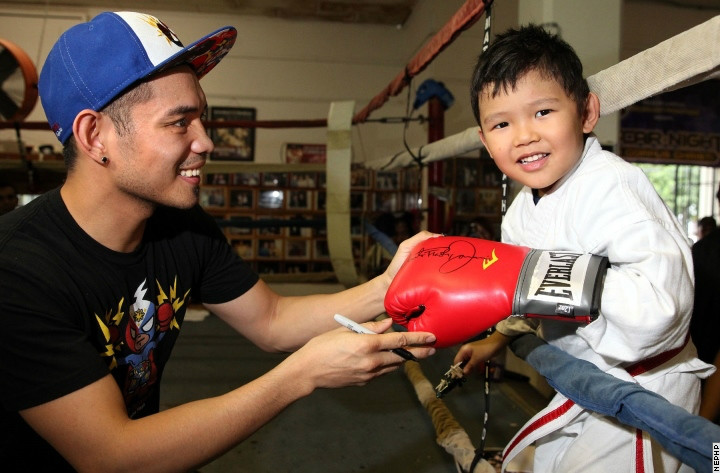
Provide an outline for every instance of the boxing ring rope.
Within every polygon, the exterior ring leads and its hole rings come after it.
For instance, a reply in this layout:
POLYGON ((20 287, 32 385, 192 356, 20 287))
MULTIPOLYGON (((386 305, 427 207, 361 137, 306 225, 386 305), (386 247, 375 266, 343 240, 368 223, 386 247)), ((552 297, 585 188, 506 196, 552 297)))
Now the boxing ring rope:
POLYGON ((491 4, 493 0, 467 0, 463 5, 451 18, 407 64, 403 70, 377 95, 361 110, 355 114, 353 122, 358 123, 366 121, 371 112, 379 108, 392 96, 396 96, 409 84, 411 79, 424 70, 434 59, 441 52, 455 40, 461 32, 474 24, 484 13, 487 6, 491 4))
POLYGON ((443 401, 437 398, 433 387, 422 371, 419 362, 408 361, 404 365, 404 370, 413 387, 420 402, 429 414, 437 435, 436 442, 452 455, 461 471, 473 473, 495 473, 495 469, 485 459, 480 459, 471 472, 470 469, 475 458, 475 448, 466 432, 453 416, 443 401))
MULTIPOLYGON (((635 55, 587 78, 591 90, 599 96, 601 107, 601 115, 607 115, 642 100, 664 92, 689 86, 707 80, 720 78, 720 15, 709 20, 635 55)), ((483 148, 478 133, 478 127, 474 126, 438 141, 384 158, 367 162, 365 167, 378 170, 390 170, 408 166, 416 163, 415 156, 424 164, 456 156, 483 148)))

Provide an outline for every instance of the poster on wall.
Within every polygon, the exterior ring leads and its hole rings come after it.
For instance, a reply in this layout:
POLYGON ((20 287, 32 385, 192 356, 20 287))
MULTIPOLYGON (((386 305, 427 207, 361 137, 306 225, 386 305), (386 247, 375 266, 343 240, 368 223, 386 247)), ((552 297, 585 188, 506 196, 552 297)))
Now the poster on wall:
MULTIPOLYGON (((211 128, 211 137, 215 146, 214 150, 211 154, 211 160, 254 161, 255 135, 255 128, 229 127, 227 128, 211 128)), ((212 107, 210 110, 210 121, 239 121, 243 120, 254 121, 256 118, 256 108, 230 107, 212 107)))
POLYGON ((689 164, 711 166, 720 164, 720 80, 710 80, 643 100, 630 106, 621 113, 620 155, 630 161, 670 164, 689 164))
POLYGON ((289 164, 302 163, 326 163, 326 144, 286 143, 283 147, 283 153, 284 161, 289 164))

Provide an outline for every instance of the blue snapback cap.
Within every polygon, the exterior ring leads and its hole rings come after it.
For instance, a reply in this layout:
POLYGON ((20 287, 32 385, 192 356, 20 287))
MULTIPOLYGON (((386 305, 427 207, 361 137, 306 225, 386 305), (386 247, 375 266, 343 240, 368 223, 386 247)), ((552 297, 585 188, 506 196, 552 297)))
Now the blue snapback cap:
POLYGON ((152 15, 133 12, 103 12, 88 22, 74 26, 62 34, 51 50, 41 70, 38 86, 41 102, 51 129, 63 145, 72 134, 72 125, 78 113, 84 109, 100 110, 129 87, 144 78, 180 64, 187 64, 193 68, 198 78, 202 78, 229 52, 238 34, 234 27, 226 26, 185 47, 169 27, 152 15))

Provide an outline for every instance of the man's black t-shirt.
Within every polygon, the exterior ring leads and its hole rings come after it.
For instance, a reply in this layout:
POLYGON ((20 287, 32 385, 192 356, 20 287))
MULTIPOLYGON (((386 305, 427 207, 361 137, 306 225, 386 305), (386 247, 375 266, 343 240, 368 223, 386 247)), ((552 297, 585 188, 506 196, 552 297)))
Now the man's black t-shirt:
POLYGON ((9 472, 16 466, 26 471, 42 471, 58 457, 23 421, 17 411, 44 403, 77 390, 111 373, 123 394, 130 418, 137 418, 157 412, 159 407, 159 383, 190 302, 220 303, 234 299, 251 288, 259 279, 232 249, 211 217, 198 207, 188 210, 159 208, 147 222, 142 245, 132 253, 119 253, 102 246, 83 231, 72 218, 57 189, 0 218, 0 320, 4 333, 0 348, 0 389, 2 442, 0 446, 0 465, 9 472))

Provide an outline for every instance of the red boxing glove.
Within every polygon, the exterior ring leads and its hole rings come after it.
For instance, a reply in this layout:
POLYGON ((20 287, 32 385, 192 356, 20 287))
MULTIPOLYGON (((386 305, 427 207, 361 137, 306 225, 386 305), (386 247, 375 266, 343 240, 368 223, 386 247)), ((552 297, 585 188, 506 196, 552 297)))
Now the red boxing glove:
POLYGON ((484 331, 511 315, 589 322, 598 316, 602 282, 608 265, 605 257, 561 251, 534 250, 529 248, 473 238, 444 236, 425 240, 414 248, 392 282, 385 297, 385 310, 395 322, 407 327, 411 331, 425 331, 434 333, 437 339, 435 346, 442 348, 460 343, 484 331))

